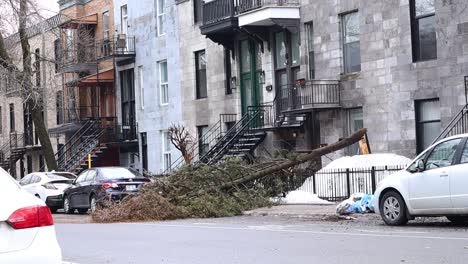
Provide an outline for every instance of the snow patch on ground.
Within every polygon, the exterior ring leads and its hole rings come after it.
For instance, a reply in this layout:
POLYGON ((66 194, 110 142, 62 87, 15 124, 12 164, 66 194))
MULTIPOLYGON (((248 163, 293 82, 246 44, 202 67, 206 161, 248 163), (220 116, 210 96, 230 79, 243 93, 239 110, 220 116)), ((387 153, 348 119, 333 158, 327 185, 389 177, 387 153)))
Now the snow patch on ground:
POLYGON ((403 156, 398 155, 389 153, 382 153, 380 154, 374 154, 350 156, 346 156, 335 160, 330 163, 319 171, 323 171, 331 169, 343 169, 350 168, 348 169, 365 168, 377 167, 392 166, 404 166, 409 164, 412 160, 403 156))
POLYGON ((308 192, 303 191, 299 191, 295 190, 297 191, 292 191, 287 194, 286 197, 280 199, 280 203, 285 204, 333 204, 329 202, 321 199, 315 194, 308 192))

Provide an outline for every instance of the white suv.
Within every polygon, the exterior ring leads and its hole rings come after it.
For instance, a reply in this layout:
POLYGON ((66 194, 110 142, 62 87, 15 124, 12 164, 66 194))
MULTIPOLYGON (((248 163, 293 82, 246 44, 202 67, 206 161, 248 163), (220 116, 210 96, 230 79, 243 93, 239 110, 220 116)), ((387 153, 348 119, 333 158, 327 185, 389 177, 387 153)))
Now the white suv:
POLYGON ((421 154, 404 170, 394 173, 380 182, 374 195, 374 201, 376 213, 380 213, 385 223, 389 225, 403 225, 418 216, 445 216, 454 223, 468 223, 468 145, 467 140, 468 134, 463 134, 444 139, 432 145, 421 154))
POLYGON ((29 263, 42 264, 57 264, 62 262, 61 250, 58 244, 51 212, 44 202, 23 190, 13 178, 0 167, 0 255, 0 263, 17 264, 25 264, 29 263))

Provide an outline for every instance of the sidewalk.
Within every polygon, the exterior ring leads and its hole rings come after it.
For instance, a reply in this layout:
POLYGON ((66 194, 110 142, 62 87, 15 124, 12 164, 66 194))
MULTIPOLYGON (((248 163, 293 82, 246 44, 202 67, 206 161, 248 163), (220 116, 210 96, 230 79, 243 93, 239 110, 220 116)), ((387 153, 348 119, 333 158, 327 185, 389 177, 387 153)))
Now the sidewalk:
POLYGON ((279 205, 271 207, 266 207, 244 212, 244 215, 249 216, 273 216, 293 218, 300 218, 315 221, 335 221, 350 220, 369 221, 380 220, 379 216, 375 214, 354 214, 347 216, 339 216, 335 214, 336 204, 332 204, 328 205, 279 205))

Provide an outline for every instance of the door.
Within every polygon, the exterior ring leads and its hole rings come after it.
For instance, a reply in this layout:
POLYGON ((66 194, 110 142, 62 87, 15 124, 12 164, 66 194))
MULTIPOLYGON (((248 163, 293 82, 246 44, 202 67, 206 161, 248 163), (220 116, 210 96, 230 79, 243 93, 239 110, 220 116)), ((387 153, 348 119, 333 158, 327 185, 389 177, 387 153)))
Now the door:
POLYGON ((278 95, 278 107, 279 111, 291 110, 300 106, 300 94, 294 84, 298 78, 298 74, 300 70, 299 39, 298 33, 292 33, 286 30, 275 32, 274 38, 275 50, 274 48, 275 65, 275 76, 276 92, 278 95))
POLYGON ((242 114, 246 113, 249 106, 256 106, 260 105, 261 101, 261 90, 260 79, 262 74, 261 61, 261 52, 257 44, 250 40, 247 39, 240 42, 240 56, 241 88, 241 94, 242 114))
POLYGON ((451 210, 452 206, 450 195, 450 174, 451 166, 455 160, 456 153, 461 139, 455 139, 443 142, 434 147, 432 151, 430 151, 428 156, 425 161, 425 167, 424 171, 411 174, 409 178, 409 200, 411 207, 421 213, 432 214, 443 213, 451 210))
POLYGON ((90 198, 92 193, 93 193, 96 176, 96 171, 94 170, 89 170, 88 174, 87 175, 83 184, 83 190, 80 194, 80 198, 81 204, 83 204, 86 208, 90 208, 90 198))
POLYGON ((85 171, 80 174, 75 182, 72 186, 69 193, 70 205, 73 208, 83 207, 84 206, 82 200, 81 201, 83 194, 85 182, 88 172, 89 171, 85 171))
POLYGON ((450 182, 451 198, 453 208, 460 210, 464 214, 468 214, 468 172, 468 141, 466 141, 461 152, 460 162, 458 163, 451 168, 450 182))

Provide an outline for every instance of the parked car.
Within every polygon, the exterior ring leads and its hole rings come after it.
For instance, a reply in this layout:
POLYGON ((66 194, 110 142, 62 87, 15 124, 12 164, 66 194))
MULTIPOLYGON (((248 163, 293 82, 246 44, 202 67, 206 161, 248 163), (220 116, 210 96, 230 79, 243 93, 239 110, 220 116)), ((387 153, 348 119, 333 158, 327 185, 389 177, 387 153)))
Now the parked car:
POLYGON ((26 263, 45 264, 62 263, 61 249, 57 241, 53 219, 50 210, 43 201, 36 198, 21 188, 21 187, 9 174, 0 168, 0 228, 1 232, 0 239, 0 263, 26 263))
POLYGON ((73 183, 64 193, 64 209, 66 213, 73 213, 77 209, 79 213, 85 214, 90 208, 93 213, 95 211, 97 206, 103 204, 105 200, 112 201, 118 201, 124 198, 125 196, 137 193, 144 184, 150 182, 150 179, 141 176, 138 172, 122 167, 101 167, 89 169, 79 174, 77 179, 73 183))
POLYGON ((59 209, 63 208, 63 196, 64 190, 70 186, 77 177, 76 175, 71 173, 65 172, 37 172, 26 175, 19 183, 25 190, 44 201, 51 211, 55 213, 59 209))
POLYGON ((374 201, 376 213, 380 213, 386 225, 403 225, 418 216, 445 216, 454 223, 468 223, 468 145, 467 141, 468 133, 447 138, 439 141, 428 148, 423 152, 404 170, 395 173, 387 177, 378 184, 374 197, 374 201))

